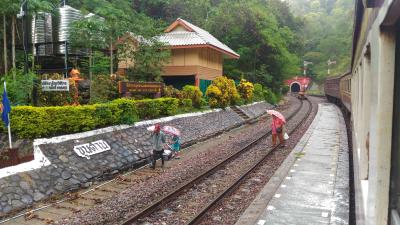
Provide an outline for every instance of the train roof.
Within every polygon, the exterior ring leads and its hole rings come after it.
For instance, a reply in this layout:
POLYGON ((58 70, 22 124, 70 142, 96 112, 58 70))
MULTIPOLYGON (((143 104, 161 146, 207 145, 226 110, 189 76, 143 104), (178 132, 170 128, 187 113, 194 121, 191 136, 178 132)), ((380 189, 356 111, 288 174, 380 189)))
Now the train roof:
POLYGON ((348 71, 342 74, 330 77, 327 77, 326 80, 332 80, 339 79, 352 73, 350 72, 352 71, 348 71))

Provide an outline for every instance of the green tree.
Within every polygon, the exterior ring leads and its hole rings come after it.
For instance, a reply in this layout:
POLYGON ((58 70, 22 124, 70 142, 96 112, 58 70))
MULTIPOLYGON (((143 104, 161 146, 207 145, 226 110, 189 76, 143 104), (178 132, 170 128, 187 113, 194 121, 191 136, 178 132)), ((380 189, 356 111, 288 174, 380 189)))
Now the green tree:
POLYGON ((93 50, 95 49, 104 48, 106 45, 106 41, 104 35, 106 32, 106 28, 104 25, 104 19, 96 16, 93 16, 74 22, 71 28, 70 32, 70 36, 71 44, 76 47, 80 47, 88 49, 89 74, 90 84, 90 96, 92 96, 92 92, 93 70, 92 72, 93 64, 93 50))

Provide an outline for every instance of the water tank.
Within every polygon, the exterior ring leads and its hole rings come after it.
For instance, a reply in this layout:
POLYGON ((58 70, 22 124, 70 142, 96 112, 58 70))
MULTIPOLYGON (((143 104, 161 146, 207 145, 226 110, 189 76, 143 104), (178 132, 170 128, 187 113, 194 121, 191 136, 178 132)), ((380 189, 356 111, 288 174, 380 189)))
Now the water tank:
MULTIPOLYGON (((66 5, 59 8, 60 15, 59 30, 58 41, 62 42, 69 41, 69 30, 73 22, 77 21, 83 17, 81 11, 71 7, 67 5, 66 5)), ((62 54, 66 53, 65 52, 65 44, 61 44, 59 52, 62 54)))
POLYGON ((32 43, 36 44, 40 42, 40 44, 37 49, 34 49, 34 55, 38 55, 40 56, 53 54, 53 44, 50 42, 53 42, 52 34, 53 30, 52 25, 52 16, 50 13, 46 13, 40 12, 42 13, 37 13, 34 17, 32 21, 32 43), (45 44, 48 43, 50 44, 45 44))

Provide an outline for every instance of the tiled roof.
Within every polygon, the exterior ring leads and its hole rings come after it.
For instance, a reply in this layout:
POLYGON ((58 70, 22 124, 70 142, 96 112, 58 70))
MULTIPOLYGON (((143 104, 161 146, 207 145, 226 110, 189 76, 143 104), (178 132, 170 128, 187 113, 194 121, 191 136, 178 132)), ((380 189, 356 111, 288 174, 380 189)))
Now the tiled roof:
POLYGON ((192 30, 190 31, 175 31, 173 30, 160 36, 160 41, 165 43, 171 46, 179 46, 202 45, 210 45, 218 49, 235 57, 235 58, 239 58, 241 56, 224 44, 217 39, 208 32, 182 19, 178 18, 176 23, 180 23, 184 25, 184 26, 192 30))
POLYGON ((167 44, 171 46, 191 45, 196 45, 207 44, 198 34, 194 32, 184 31, 174 31, 169 33, 165 33, 164 35, 160 36, 160 41, 167 44))

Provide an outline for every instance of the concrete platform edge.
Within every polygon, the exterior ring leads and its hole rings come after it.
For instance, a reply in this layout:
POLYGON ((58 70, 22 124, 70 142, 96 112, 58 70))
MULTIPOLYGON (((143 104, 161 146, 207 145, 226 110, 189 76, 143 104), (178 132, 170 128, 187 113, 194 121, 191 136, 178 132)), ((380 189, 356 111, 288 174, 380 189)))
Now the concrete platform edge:
POLYGON ((292 167, 296 160, 296 154, 300 153, 305 148, 307 143, 313 132, 315 127, 318 123, 319 119, 321 115, 320 110, 320 105, 318 105, 318 111, 312 123, 298 143, 287 158, 285 160, 271 178, 270 180, 256 198, 246 210, 235 224, 236 225, 252 225, 256 224, 264 210, 267 206, 269 202, 273 197, 280 185, 287 175, 292 167))

